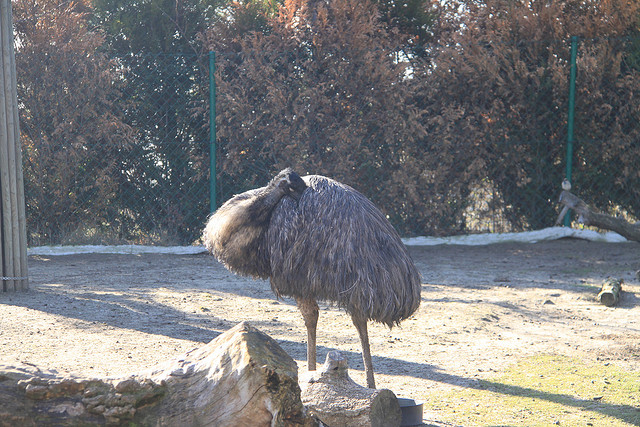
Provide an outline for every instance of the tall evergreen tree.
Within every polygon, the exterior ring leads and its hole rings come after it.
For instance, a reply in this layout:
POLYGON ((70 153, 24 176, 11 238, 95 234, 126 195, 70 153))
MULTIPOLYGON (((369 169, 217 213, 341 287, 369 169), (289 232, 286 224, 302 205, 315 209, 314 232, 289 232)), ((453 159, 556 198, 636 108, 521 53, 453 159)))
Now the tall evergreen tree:
POLYGON ((122 64, 125 71, 123 100, 128 121, 137 131, 137 140, 124 166, 122 203, 130 214, 124 221, 129 229, 140 226, 145 233, 157 230, 179 243, 190 243, 198 237, 200 225, 208 213, 208 200, 206 163, 202 161, 208 150, 208 123, 192 119, 192 111, 207 109, 208 62, 198 39, 225 1, 214 0, 209 1, 153 0, 144 1, 122 0, 94 0, 94 16, 92 23, 106 32, 108 53, 122 64))

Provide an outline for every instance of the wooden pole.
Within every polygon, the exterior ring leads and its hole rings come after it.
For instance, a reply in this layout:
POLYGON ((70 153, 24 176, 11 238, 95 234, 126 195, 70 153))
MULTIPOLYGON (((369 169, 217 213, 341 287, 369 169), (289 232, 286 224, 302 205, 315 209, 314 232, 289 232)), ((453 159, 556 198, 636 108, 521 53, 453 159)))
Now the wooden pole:
MULTIPOLYGON (((15 162, 16 194, 17 199, 16 208, 16 219, 13 223, 17 225, 16 238, 16 242, 17 248, 15 254, 18 267, 16 270, 16 276, 20 278, 18 282, 18 289, 25 291, 28 289, 27 247, 26 216, 26 205, 24 191, 23 168, 21 144, 19 121, 19 117, 17 87, 17 78, 15 52, 13 45, 13 40, 11 37, 11 47, 9 50, 10 59, 11 81, 11 95, 15 141, 13 145, 15 149, 15 162)), ((11 0, 9 0, 9 5, 8 9, 9 17, 9 22, 13 22, 12 15, 12 10, 10 6, 11 0)))
POLYGON ((8 35, 12 24, 8 20, 8 4, 7 0, 0 0, 0 24, 1 60, 0 81, 2 85, 0 89, 0 191, 2 207, 2 238, 3 291, 11 291, 15 290, 15 285, 13 280, 5 280, 4 277, 13 277, 13 260, 10 255, 13 251, 13 239, 11 233, 11 212, 10 207, 11 203, 10 190, 8 148, 9 142, 8 114, 7 107, 10 103, 9 98, 10 94, 8 78, 8 68, 11 64, 7 61, 9 46, 8 35))
MULTIPOLYGON (((22 142, 20 138, 20 123, 18 107, 18 87, 16 67, 16 55, 14 49, 10 49, 9 52, 13 77, 11 87, 12 92, 11 97, 14 103, 13 114, 13 121, 15 129, 16 165, 16 188, 18 199, 17 207, 18 209, 18 222, 17 243, 19 247, 16 257, 20 263, 20 267, 17 276, 21 277, 20 282, 20 289, 26 291, 29 287, 29 272, 27 268, 27 215, 26 202, 24 196, 24 177, 22 167, 22 142)), ((13 12, 9 7, 9 21, 13 22, 13 12)))
POLYGON ((28 286, 26 262, 26 232, 21 151, 19 134, 16 77, 11 6, 10 0, 0 0, 0 48, 1 52, 0 71, 0 191, 1 214, 2 272, 3 291, 27 290, 28 286))

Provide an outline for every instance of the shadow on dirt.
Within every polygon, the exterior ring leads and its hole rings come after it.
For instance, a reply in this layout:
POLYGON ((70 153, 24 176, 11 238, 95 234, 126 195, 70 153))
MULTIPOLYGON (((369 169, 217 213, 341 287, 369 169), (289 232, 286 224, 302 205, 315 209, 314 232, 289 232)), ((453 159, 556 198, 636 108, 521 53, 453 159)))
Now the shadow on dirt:
MULTIPOLYGON (((54 286, 39 285, 36 290, 14 295, 1 301, 0 303, 10 305, 18 305, 32 309, 69 317, 68 306, 75 307, 72 317, 87 322, 101 323, 115 327, 132 329, 151 334, 158 334, 174 338, 191 340, 197 343, 206 343, 235 325, 223 318, 209 313, 187 313, 156 302, 143 301, 140 294, 134 294, 131 298, 111 294, 108 289, 100 293, 80 290, 58 289, 54 286)), ((374 367, 379 367, 376 372, 388 375, 411 376, 415 378, 433 381, 471 389, 486 390, 505 395, 521 396, 542 399, 555 403, 604 414, 632 424, 637 422, 637 417, 629 415, 633 408, 623 405, 608 404, 561 394, 548 393, 529 388, 503 384, 489 380, 482 380, 446 373, 434 365, 418 363, 373 355, 374 367)), ((306 343, 286 340, 277 340, 286 352, 296 359, 304 360, 306 356, 306 343)), ((351 369, 364 370, 360 352, 340 350, 348 359, 351 369)), ((268 330, 272 325, 269 321, 254 320, 249 321, 259 329, 268 330)), ((318 358, 321 362, 332 348, 318 345, 318 358)))
MULTIPOLYGON (((210 256, 130 255, 85 255, 69 257, 31 257, 29 266, 33 288, 29 292, 1 296, 0 305, 14 305, 78 320, 78 327, 123 328, 205 344, 236 324, 212 306, 202 308, 198 305, 189 310, 179 302, 195 294, 231 294, 243 297, 273 299, 269 284, 232 276, 210 256), (158 297, 166 289, 171 302, 158 297)), ((567 241, 553 244, 515 245, 501 244, 470 251, 468 247, 434 247, 409 249, 420 266, 424 282, 438 285, 423 285, 423 304, 477 304, 477 301, 447 295, 446 288, 499 290, 504 286, 519 288, 543 288, 555 293, 571 293, 586 297, 594 291, 584 286, 587 280, 595 283, 610 274, 637 281, 634 275, 639 266, 640 244, 614 245, 567 241)), ((373 361, 378 373, 393 376, 405 376, 478 390, 488 390, 505 395, 526 396, 605 414, 630 423, 638 422, 626 415, 629 408, 560 394, 546 393, 533 389, 479 380, 449 373, 439 366, 374 355, 373 361)), ((556 321, 552 316, 529 306, 524 308, 505 299, 485 303, 500 309, 552 323, 556 321)), ((298 361, 306 358, 306 343, 290 340, 278 340, 282 347, 298 361)), ((636 308, 640 302, 639 295, 624 292, 619 308, 636 308)), ((343 351, 353 369, 362 370, 362 360, 359 351, 343 351)), ((249 319, 254 326, 265 331, 273 330, 274 324, 265 318, 249 319)), ((318 346, 319 361, 333 348, 318 346)))
MULTIPOLYGON (((496 381, 472 378, 446 373, 434 365, 410 362, 402 360, 383 357, 372 355, 374 367, 384 366, 384 368, 374 370, 377 374, 411 376, 421 379, 443 383, 454 386, 477 390, 485 390, 504 395, 524 397, 543 400, 553 403, 603 414, 636 426, 639 418, 638 409, 628 405, 609 404, 591 399, 584 399, 570 395, 544 392, 536 389, 505 384, 496 381)), ((294 353, 300 355, 303 359, 306 351, 306 346, 302 343, 278 340, 279 344, 290 354, 294 353)), ((363 370, 363 365, 360 353, 339 350, 347 358, 350 369, 363 370)), ((327 353, 333 349, 318 345, 318 360, 323 361, 327 353)))

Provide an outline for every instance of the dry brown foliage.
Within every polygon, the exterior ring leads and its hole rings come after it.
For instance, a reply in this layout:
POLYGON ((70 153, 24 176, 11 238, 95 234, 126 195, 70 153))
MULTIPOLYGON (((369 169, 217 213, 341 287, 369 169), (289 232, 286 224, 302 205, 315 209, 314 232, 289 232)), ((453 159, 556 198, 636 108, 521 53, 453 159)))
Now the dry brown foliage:
MULTIPOLYGON (((243 185, 262 185, 267 174, 289 165, 300 172, 326 175, 352 185, 364 193, 386 212, 401 231, 433 229, 430 209, 423 209, 426 202, 439 197, 444 200, 449 189, 441 180, 446 173, 438 174, 445 166, 424 154, 426 133, 423 109, 415 97, 419 80, 408 78, 410 62, 398 54, 397 38, 381 24, 375 5, 367 1, 339 0, 330 3, 298 1, 287 1, 267 31, 241 34, 229 39, 229 28, 212 28, 208 35, 209 48, 218 51, 218 134, 222 153, 220 165, 228 179, 240 181, 248 165, 265 165, 266 173, 243 185)), ((433 203, 433 208, 445 209, 438 216, 450 216, 447 205, 433 203)))
POLYGON ((38 239, 56 239, 82 225, 95 225, 105 221, 116 195, 116 178, 121 158, 119 154, 131 138, 132 130, 123 123, 121 109, 114 107, 120 96, 117 86, 118 77, 115 63, 99 50, 105 41, 102 33, 87 28, 88 4, 83 1, 61 3, 49 0, 16 0, 13 5, 17 44, 18 93, 21 107, 20 111, 24 164, 25 187, 29 231, 33 244, 39 244, 38 239))
POLYGON ((638 170, 632 166, 640 160, 639 98, 640 82, 638 68, 629 67, 629 60, 638 55, 638 46, 622 36, 637 36, 635 29, 640 10, 637 2, 616 1, 598 2, 554 2, 470 1, 464 2, 467 12, 464 16, 444 11, 439 42, 434 48, 434 67, 423 77, 430 82, 425 97, 430 112, 427 116, 430 138, 458 145, 472 158, 467 160, 473 188, 488 189, 499 203, 508 222, 514 229, 533 229, 551 225, 554 211, 554 198, 565 173, 570 63, 569 36, 580 36, 576 102, 574 183, 605 205, 616 204, 638 213, 638 170))
MULTIPOLYGON (((466 1, 433 3, 421 12, 434 18, 428 29, 392 17, 380 2, 347 0, 287 0, 275 14, 273 2, 233 1, 205 33, 188 44, 216 52, 218 164, 219 204, 237 192, 265 184, 276 171, 290 165, 300 173, 323 174, 350 184, 375 202, 403 235, 534 229, 552 224, 556 215, 554 200, 565 172, 571 36, 579 36, 573 184, 584 198, 599 208, 640 218, 640 95, 640 58, 639 3, 622 0, 592 1, 466 1)), ((170 176, 181 167, 203 170, 196 182, 200 185, 207 174, 206 142, 171 166, 158 167, 156 158, 140 147, 131 150, 134 131, 143 144, 157 126, 138 116, 120 87, 133 84, 122 65, 105 54, 105 35, 88 25, 90 1, 65 2, 17 0, 13 3, 17 40, 17 59, 29 224, 31 238, 52 240, 79 227, 108 226, 134 204, 139 193, 127 191, 170 176), (127 173, 137 167, 127 156, 146 160, 132 179, 127 173), (136 130, 124 123, 136 123, 136 130)), ((180 197, 166 193, 150 195, 168 206, 150 220, 154 224, 169 220, 169 228, 196 230, 201 225, 178 222, 207 203, 187 201, 190 182, 178 185, 180 197)), ((201 82, 174 91, 199 106, 179 117, 205 129, 208 122, 206 76, 183 76, 186 82, 201 82)), ((132 222, 141 216, 128 215, 132 222)))
MULTIPOLYGON (((329 2, 287 1, 277 17, 259 31, 237 30, 232 22, 209 29, 207 47, 220 53, 218 121, 224 180, 239 183, 235 191, 262 184, 276 169, 291 165, 302 172, 325 174, 354 185, 381 207, 403 234, 449 234, 462 231, 486 229, 493 231, 539 228, 552 224, 555 212, 552 200, 565 173, 570 36, 600 37, 582 45, 578 61, 580 72, 577 106, 575 180, 584 186, 615 183, 623 193, 615 203, 629 207, 637 199, 627 187, 638 174, 631 166, 639 157, 625 158, 640 128, 628 129, 630 123, 638 123, 637 70, 623 66, 631 54, 626 41, 614 38, 629 35, 640 12, 634 2, 465 1, 441 7, 431 41, 423 46, 425 55, 412 56, 400 42, 410 39, 382 22, 373 3, 344 0, 329 2), (622 164, 622 179, 587 177, 581 168, 588 160, 601 177, 607 167, 615 174, 622 164), (495 220, 493 225, 472 222, 485 214, 495 220), (610 164, 597 161, 611 155, 610 164)), ((602 185, 594 193, 609 194, 602 185)), ((239 15, 248 7, 236 5, 239 15)))

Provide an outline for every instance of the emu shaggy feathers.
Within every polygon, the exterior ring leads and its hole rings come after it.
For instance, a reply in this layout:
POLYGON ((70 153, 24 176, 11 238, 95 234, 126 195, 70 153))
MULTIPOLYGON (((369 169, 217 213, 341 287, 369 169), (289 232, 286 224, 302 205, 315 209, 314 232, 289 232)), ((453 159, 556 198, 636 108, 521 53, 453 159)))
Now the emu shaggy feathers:
POLYGON ((271 211, 261 209, 254 201, 260 191, 252 190, 235 196, 217 210, 208 222, 203 235, 205 246, 222 263, 231 271, 238 274, 264 278, 268 278, 270 274, 270 267, 267 253, 265 237, 269 222, 271 211))
POLYGON ((385 217, 371 202, 353 188, 328 178, 314 175, 301 178, 289 168, 280 173, 266 186, 237 195, 224 204, 210 219, 205 229, 203 239, 207 248, 229 269, 239 274, 270 278, 272 288, 276 295, 294 297, 307 329, 307 368, 312 371, 316 369, 316 333, 318 314, 317 300, 334 302, 349 313, 360 338, 368 388, 376 388, 367 329, 367 320, 379 321, 391 327, 409 316, 418 308, 420 301, 420 276, 399 236, 385 217))
POLYGON ((270 279, 275 295, 334 302, 353 316, 385 323, 390 327, 411 315, 418 308, 420 301, 420 276, 398 234, 382 213, 365 197, 353 188, 326 177, 314 175, 303 177, 301 183, 296 173, 288 169, 279 174, 266 186, 237 195, 224 204, 209 220, 203 236, 206 247, 230 270, 239 274, 270 279), (282 176, 289 177, 284 181, 297 183, 293 192, 285 188, 282 176))
POLYGON ((300 177, 290 169, 285 169, 272 179, 267 186, 245 192, 232 197, 211 216, 205 228, 203 235, 203 240, 206 247, 213 255, 231 271, 238 274, 268 279, 271 273, 266 237, 271 216, 275 207, 285 196, 294 200, 300 197, 306 186, 300 177))
POLYGON ((381 322, 391 326, 410 316, 418 308, 420 301, 420 276, 398 234, 379 209, 360 193, 348 186, 326 177, 313 175, 303 178, 308 187, 297 204, 289 199, 282 199, 273 212, 267 232, 267 243, 271 272, 270 276, 272 289, 278 295, 334 302, 350 314, 366 319, 381 322))

